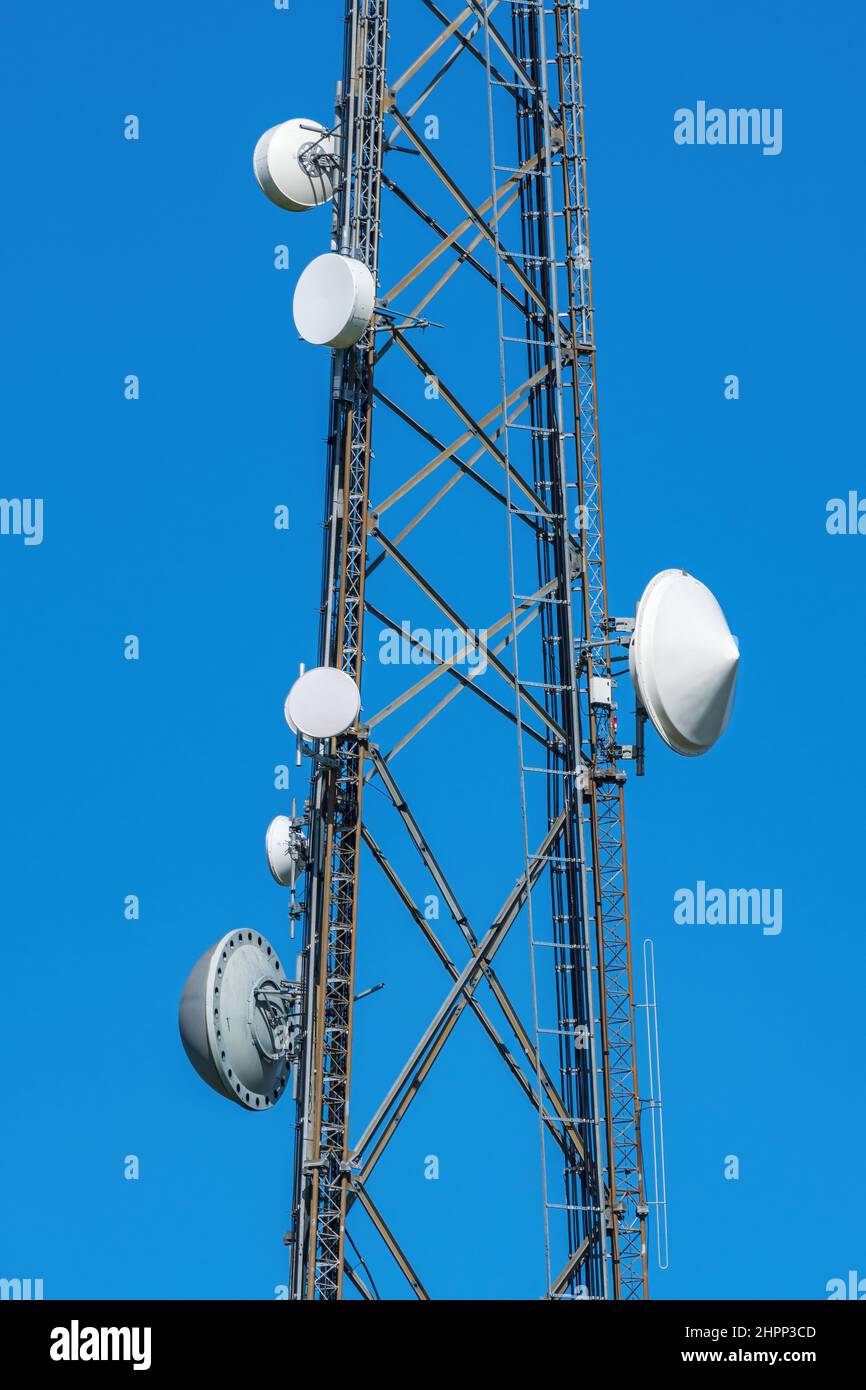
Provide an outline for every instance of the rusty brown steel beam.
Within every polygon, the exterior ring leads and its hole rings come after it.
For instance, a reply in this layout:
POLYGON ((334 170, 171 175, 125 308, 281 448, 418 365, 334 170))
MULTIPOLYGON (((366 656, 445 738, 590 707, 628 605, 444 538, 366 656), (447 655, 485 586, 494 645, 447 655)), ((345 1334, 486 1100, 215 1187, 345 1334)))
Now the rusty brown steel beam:
MULTIPOLYGON (((555 520, 547 505, 538 495, 532 487, 513 466, 468 409, 464 407, 455 394, 443 381, 440 374, 433 372, 432 368, 399 329, 394 329, 394 339, 409 359, 426 378, 432 375, 436 379, 439 393, 465 426, 532 504, 535 512, 549 522, 555 520)), ((502 404, 496 410, 493 418, 502 412, 502 404)))
MULTIPOLYGON (((394 745, 385 756, 385 761, 389 763, 449 704, 462 693, 463 684, 452 690, 394 745)), ((497 656, 508 647, 538 616, 539 609, 537 605, 493 650, 497 656)), ((376 774, 376 766, 371 766, 366 774, 366 780, 370 781, 376 774)), ((528 732, 535 738, 546 742, 541 735, 527 728, 528 732)))
MULTIPOLYGON (((491 437, 485 434, 487 427, 504 413, 502 403, 498 403, 477 421, 453 398, 445 388, 445 399, 464 424, 468 425, 467 431, 450 445, 441 447, 438 454, 378 504, 371 506, 371 512, 380 516, 422 482, 448 460, 455 462, 454 454, 473 439, 480 440, 482 448, 465 467, 474 467, 475 462, 495 447, 494 440, 502 431, 503 425, 498 426, 491 437)), ((509 409, 543 380, 547 373, 544 369, 535 374, 509 395, 505 403, 509 409)), ((401 417, 431 443, 432 436, 406 412, 401 412, 401 417)), ((418 354, 409 358, 419 370, 429 370, 418 354)), ((493 455, 497 463, 504 467, 505 461, 500 450, 493 455)), ((534 502, 540 501, 530 488, 529 495, 534 502)), ((368 574, 377 562, 375 560, 368 569, 368 574)), ((443 387, 437 378, 441 394, 443 387)))
MULTIPOLYGON (((455 922, 473 954, 478 951, 478 942, 466 915, 460 906, 395 780, 393 774, 375 745, 369 745, 369 754, 391 798, 437 887, 444 898, 455 922)), ((527 1059, 530 1063, 567 1134, 582 1160, 586 1158, 583 1143, 573 1126, 564 1103, 551 1077, 537 1056, 528 1031, 522 1023, 493 967, 486 962, 483 966, 483 975, 527 1059)))
MULTIPOLYGON (((470 633, 469 627, 453 608, 411 562, 384 535, 378 527, 374 527, 372 533, 404 571, 447 618, 468 637, 470 633)), ((515 690, 519 692, 521 700, 528 705, 542 722, 547 725, 560 742, 564 739, 563 729, 526 688, 518 683, 514 675, 492 652, 487 651, 488 664, 515 690)))
MULTIPOLYGON (((518 723, 515 713, 491 695, 469 676, 456 669, 456 664, 466 653, 466 648, 451 658, 440 657, 413 633, 404 634, 414 649, 429 657, 436 673, 448 674, 458 683, 459 687, 469 689, 481 700, 512 723, 518 723)), ((367 723, 368 730, 378 723, 419 692, 420 683, 393 702, 388 708, 381 711, 367 723)), ((367 612, 377 618, 396 634, 401 632, 401 627, 367 600, 367 612)), ((546 750, 551 746, 549 740, 535 729, 524 724, 524 731, 546 750)), ((425 677, 424 689, 429 682, 425 677)), ((372 780, 368 774, 364 780, 372 780)))
MULTIPOLYGON (((456 468, 459 475, 469 476, 470 480, 503 506, 507 506, 507 499, 504 494, 485 478, 479 471, 475 470, 474 465, 485 453, 484 449, 479 450, 471 459, 464 461, 454 452, 453 447, 447 447, 430 432, 394 401, 377 390, 374 396, 402 421, 411 427, 428 443, 439 450, 438 460, 440 464, 446 460, 441 456, 446 455, 456 468)), ((371 574, 384 557, 380 556, 367 566, 367 578, 371 574)), ((494 439, 501 430, 501 426, 491 435, 494 439)), ((432 504, 428 503, 427 511, 432 510, 432 504)), ((528 524, 533 525, 531 518, 526 518, 528 524)), ((375 508, 370 508, 374 515, 378 514, 375 508)), ((428 474, 434 470, 427 465, 428 474)), ((414 529, 414 525, 410 525, 408 529, 414 529)))
MULTIPOLYGON (((460 252, 459 238, 474 226, 474 217, 468 217, 450 233, 446 233, 436 224, 440 239, 436 246, 429 252, 383 296, 381 302, 387 306, 423 273, 428 269, 447 251, 456 246, 460 252)), ((497 192, 495 200, 492 196, 486 200, 475 210, 478 216, 482 216, 492 208, 495 202, 509 194, 519 182, 520 178, 534 167, 538 160, 531 160, 517 175, 513 175, 497 192)), ((424 220, 428 220, 429 214, 421 212, 419 205, 413 204, 413 209, 418 211, 424 220)), ((482 232, 482 239, 486 239, 482 232)))
MULTIPOLYGON (((466 216, 476 227, 497 253, 502 263, 507 266, 530 299, 535 303, 547 322, 551 324, 555 322, 551 309, 491 227, 441 163, 434 156, 427 143, 415 131, 408 119, 394 106, 390 113, 397 122, 401 129, 461 208, 466 216)), ((492 197, 487 205, 492 208, 495 202, 492 197)))
MULTIPOLYGON (((410 915, 451 977, 455 979, 459 971, 445 948, 367 827, 363 829, 364 841, 410 915)), ((537 1111, 538 1099, 524 1072, 478 1000, 471 993, 466 997, 470 1007, 526 1097, 537 1111)), ((562 1136, 551 1119, 546 1116, 545 1121, 553 1137, 562 1145, 562 1136)))
POLYGON ((456 32, 466 20, 473 17, 473 9, 468 5, 455 19, 449 22, 443 30, 413 62, 395 82, 390 85, 389 92, 395 96, 440 50, 456 32))
MULTIPOLYGON (((453 662, 460 658, 456 656, 452 659, 437 659, 437 664, 412 687, 364 722, 368 730, 372 729, 409 700, 448 673, 456 675, 453 669, 453 662)), ((518 605, 515 613, 522 616, 549 595, 555 586, 555 581, 551 581, 534 595, 528 597, 518 605)), ((512 622, 514 614, 510 611, 485 630, 488 637, 495 635, 512 622)), ((368 606, 382 621, 389 622, 385 615, 375 610, 368 602, 368 606)), ((389 624, 396 631, 400 631, 393 624, 389 624)))
MULTIPOLYGON (((391 179, 383 176, 384 185, 441 239, 442 250, 449 249, 454 251, 456 260, 412 310, 410 317, 418 317, 463 265, 467 264, 492 286, 496 286, 495 277, 473 254, 485 239, 481 232, 466 246, 445 231, 441 224, 391 179)), ((519 188, 515 188, 497 210, 500 218, 516 204, 519 198, 519 188)), ((503 293, 510 303, 521 312, 525 312, 524 303, 507 287, 503 287, 503 293)), ((383 357, 391 345, 389 341, 379 351, 379 358, 383 357)))
MULTIPOLYGON (((357 1163, 399 1098, 400 1102, 395 1113, 404 1114, 403 1102, 410 1103, 444 1041, 455 1025, 456 1017, 466 1005, 465 986, 470 985, 474 989, 483 977, 485 964, 490 963, 522 910, 529 892, 543 871, 545 861, 563 833, 567 813, 564 809, 556 818, 532 859, 532 863, 518 881, 467 964, 463 969, 419 1042, 372 1118, 352 1152, 351 1161, 357 1163)), ((393 1115, 386 1127, 389 1139, 396 1126, 393 1115)), ((384 1147, 380 1139, 376 1146, 377 1157, 384 1147)), ((370 1166, 369 1160, 361 1176, 366 1177, 370 1166)))
POLYGON ((352 1191, 360 1201, 419 1301, 429 1301, 429 1295, 408 1260, 405 1254, 367 1191, 363 1183, 356 1179, 352 1185, 352 1191))
MULTIPOLYGON (((485 448, 479 448, 466 462, 428 501, 402 529, 394 536, 394 543, 398 545, 424 520, 456 485, 468 470, 474 470, 475 465, 486 453, 485 448)), ((528 409, 529 400, 528 396, 509 412, 508 420, 510 424, 528 409)), ((368 577, 387 557, 383 551, 368 565, 368 577)), ((505 426, 501 423, 492 432, 491 437, 494 441, 502 435, 505 426)), ((523 518, 530 524, 530 518, 523 518)))
POLYGON ((552 1283, 548 1293, 548 1298, 558 1298, 564 1291, 568 1284, 585 1260, 592 1246, 593 1242, 588 1235, 579 1248, 572 1255, 559 1275, 552 1283))

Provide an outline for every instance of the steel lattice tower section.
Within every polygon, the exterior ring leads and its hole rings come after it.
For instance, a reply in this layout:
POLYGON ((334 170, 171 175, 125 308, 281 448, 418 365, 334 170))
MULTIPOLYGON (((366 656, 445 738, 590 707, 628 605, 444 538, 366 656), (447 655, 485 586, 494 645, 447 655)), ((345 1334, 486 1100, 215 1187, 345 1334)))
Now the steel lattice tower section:
POLYGON ((576 0, 470 0, 453 19, 423 0, 441 28, 417 59, 393 82, 386 77, 389 0, 347 0, 344 69, 338 104, 341 179, 334 205, 333 248, 365 261, 378 281, 382 193, 388 193, 434 236, 434 247, 380 299, 377 315, 359 346, 333 355, 319 662, 343 668, 364 691, 364 613, 398 628, 367 593, 367 580, 387 562, 471 644, 473 628, 405 549, 404 538, 432 515, 456 482, 473 482, 471 505, 489 505, 506 524, 509 608, 489 631, 488 666, 508 686, 513 704, 504 705, 459 671, 459 660, 424 652, 435 670, 369 718, 319 751, 314 758, 308 807, 310 849, 302 958, 304 1025, 298 1077, 292 1240, 292 1298, 342 1298, 345 1275, 363 1298, 376 1296, 346 1252, 348 1212, 359 1202, 418 1298, 429 1292, 369 1193, 370 1176, 462 1015, 473 1013, 536 1113, 541 1148, 547 1298, 639 1298, 647 1295, 646 1207, 643 1193, 623 800, 614 708, 604 683, 615 679, 607 602, 580 50, 576 0), (453 700, 470 690, 515 728, 518 753, 523 870, 487 927, 476 933, 439 855, 442 840, 397 783, 392 759, 453 700), (451 978, 449 992, 361 1135, 349 1130, 356 945, 363 851, 373 860, 451 978), (499 401, 483 416, 465 403, 467 394, 415 344, 426 308, 466 266, 496 295, 499 401), (489 130, 489 197, 474 202, 416 128, 412 117, 458 62, 480 75, 489 130), (462 968, 421 910, 363 809, 364 785, 376 777, 470 954, 462 968), (373 408, 388 410, 435 456, 374 508, 371 498, 373 408), (448 445, 381 383, 393 350, 435 388, 462 430, 448 445), (525 1024, 492 960, 516 922, 525 922, 530 949, 532 1021, 525 1024), (383 166, 397 136, 458 209, 463 220, 454 229, 383 166), (441 677, 455 681, 450 693, 385 755, 376 739, 382 722, 441 677), (393 540, 383 515, 445 463, 457 471, 393 540), (410 311, 393 303, 445 258, 450 266, 410 311), (514 1040, 509 1045, 488 1009, 490 998, 514 1040), (500 102, 513 108, 506 134, 500 102))
MULTIPOLYGON (((304 956, 307 1025, 303 1063, 304 1091, 299 1110, 295 1186, 300 1195, 293 1283, 295 1297, 329 1300, 341 1297, 347 1191, 348 1125, 363 761, 363 751, 356 740, 341 740, 329 757, 328 776, 314 775, 310 870, 304 956)), ((367 513, 371 449, 373 328, 351 353, 335 354, 332 375, 325 561, 319 664, 339 667, 361 684, 367 513)), ((378 252, 388 0, 347 3, 342 116, 343 181, 335 204, 334 247, 363 261, 375 274, 378 252)))
POLYGON ((608 611, 598 418, 582 74, 578 20, 573 4, 555 4, 557 66, 564 134, 563 169, 570 335, 577 348, 571 377, 580 458, 579 479, 584 561, 582 650, 585 751, 590 773, 588 819, 595 901, 606 1125, 609 1218, 615 1297, 644 1297, 647 1292, 646 1223, 640 1129, 640 1106, 634 1033, 634 1007, 623 789, 625 777, 617 768, 618 745, 610 707, 591 700, 592 677, 611 678, 610 641, 612 630, 608 611))

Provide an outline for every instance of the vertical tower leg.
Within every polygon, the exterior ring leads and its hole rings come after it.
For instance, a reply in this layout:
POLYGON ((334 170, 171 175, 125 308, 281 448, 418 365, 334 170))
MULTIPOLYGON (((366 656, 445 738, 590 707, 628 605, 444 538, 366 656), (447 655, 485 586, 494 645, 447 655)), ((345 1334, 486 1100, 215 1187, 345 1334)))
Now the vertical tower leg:
MULTIPOLYGON (((352 734, 332 740, 328 761, 313 767, 310 804, 315 808, 305 922, 304 966, 307 1025, 299 1095, 295 1173, 293 1297, 328 1300, 342 1297, 345 1256, 354 983, 364 759, 361 746, 352 734)), ((367 519, 371 458, 374 321, 356 348, 335 353, 332 376, 323 608, 319 662, 343 669, 361 688, 367 519)), ((388 0, 347 0, 340 142, 343 172, 334 214, 340 251, 363 261, 377 279, 388 0)))

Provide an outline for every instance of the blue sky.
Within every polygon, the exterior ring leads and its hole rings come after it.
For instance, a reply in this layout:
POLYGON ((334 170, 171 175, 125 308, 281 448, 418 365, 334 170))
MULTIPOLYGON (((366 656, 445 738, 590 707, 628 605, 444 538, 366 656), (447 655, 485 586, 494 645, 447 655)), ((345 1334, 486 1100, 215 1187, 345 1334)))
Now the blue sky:
MULTIPOLYGON (((285 901, 262 861, 264 827, 306 784, 275 791, 273 767, 292 758, 281 705, 299 664, 315 657, 328 359, 296 339, 290 300, 299 269, 327 246, 328 214, 293 219, 267 204, 251 176, 251 148, 265 127, 296 114, 328 119, 342 40, 341 0, 240 3, 95 4, 14 6, 4 25, 2 111, 7 186, 2 496, 45 499, 43 544, 0 535, 3 749, 0 1014, 5 1120, 0 1159, 0 1276, 44 1278, 46 1297, 270 1298, 284 1279, 291 1167, 289 1108, 256 1118, 218 1100, 189 1069, 177 1039, 176 1006, 185 975, 203 949, 237 924, 285 942, 285 901), (124 636, 140 636, 141 660, 123 660, 124 636), (273 530, 273 508, 290 506, 290 531, 273 530), (141 400, 123 399, 127 373, 141 377, 141 400), (291 269, 274 270, 274 246, 289 245, 291 269), (140 921, 124 920, 127 894, 141 898, 140 921), (141 119, 139 142, 122 138, 129 113, 141 119), (125 1155, 139 1157, 140 1180, 124 1180, 125 1155)), ((652 737, 647 778, 628 787, 629 849, 635 940, 654 939, 661 1020, 671 1263, 651 1279, 655 1297, 822 1298, 828 1280, 866 1269, 866 1216, 855 1195, 862 1166, 862 787, 866 536, 828 536, 827 501, 866 489, 862 442, 863 194, 859 169, 865 21, 860 6, 765 0, 708 6, 593 1, 582 17, 611 611, 626 614, 656 570, 682 565, 717 592, 744 654, 734 720, 723 742, 705 760, 682 761, 652 737), (676 925, 672 895, 698 883, 783 890, 783 932, 676 925), (674 111, 706 104, 783 109, 783 151, 675 145, 674 111), (724 1180, 726 1156, 739 1157, 740 1179, 724 1180), (740 377, 739 400, 724 399, 728 375, 740 377)), ((537 1130, 488 1043, 465 1017, 377 1175, 374 1195, 436 1296, 532 1297, 542 1286, 537 1130), (429 1153, 441 1160, 438 1182, 423 1178, 429 1153)), ((358 1012, 356 1107, 362 1120, 445 992, 445 975, 372 877, 359 958, 359 985, 387 982, 358 1012)), ((405 761, 407 781, 425 792, 440 851, 477 921, 501 900, 519 870, 493 815, 513 772, 513 737, 503 735, 479 790, 471 763, 437 768, 422 747, 405 761)), ((438 147, 481 201, 490 183, 468 153, 477 97, 456 80, 437 91, 438 147)), ((493 327, 491 297, 472 288, 476 327, 457 344, 449 369, 476 406, 491 398, 472 368, 493 327)), ((394 63, 425 45, 433 23, 417 0, 394 0, 394 63)), ((446 555, 418 536, 418 556, 468 585, 471 537, 456 514, 446 555)), ((419 462, 379 411, 377 469, 384 484, 419 462)), ((385 1294, 406 1293, 362 1223, 357 1235, 385 1294)), ((407 262, 397 213, 382 245, 388 271, 407 262)), ((503 973, 526 977, 526 945, 516 937, 503 951, 503 973)), ((405 591, 382 584, 380 602, 397 612, 405 591)), ((475 740, 474 713, 463 713, 454 734, 475 740)), ((479 592, 496 612, 499 573, 479 592)), ((450 429, 439 404, 430 428, 450 429)), ((631 692, 619 689, 626 728, 631 692)))

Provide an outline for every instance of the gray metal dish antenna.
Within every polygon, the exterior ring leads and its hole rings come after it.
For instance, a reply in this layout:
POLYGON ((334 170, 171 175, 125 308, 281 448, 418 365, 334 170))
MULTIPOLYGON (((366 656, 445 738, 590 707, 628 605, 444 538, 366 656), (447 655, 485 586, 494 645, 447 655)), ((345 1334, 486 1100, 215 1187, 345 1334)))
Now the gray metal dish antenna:
POLYGON ((179 1009, 180 1034, 187 1056, 202 1079, 219 1094, 254 1112, 269 1109, 283 1096, 289 1079, 297 1030, 297 987, 286 979, 280 959, 271 944, 259 934, 248 930, 228 933, 202 955, 186 981, 179 1009))

